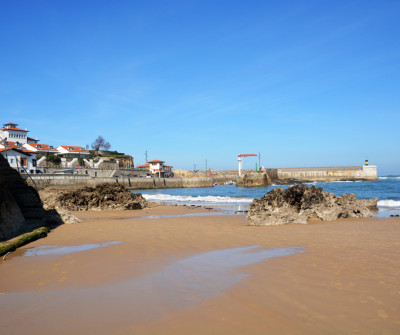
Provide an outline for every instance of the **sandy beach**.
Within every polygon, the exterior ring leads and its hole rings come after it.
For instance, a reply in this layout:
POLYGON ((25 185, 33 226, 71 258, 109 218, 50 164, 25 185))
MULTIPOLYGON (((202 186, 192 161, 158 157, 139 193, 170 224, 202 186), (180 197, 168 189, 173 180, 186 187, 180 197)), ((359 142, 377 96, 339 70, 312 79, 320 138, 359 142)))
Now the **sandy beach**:
POLYGON ((0 261, 0 334, 400 334, 400 219, 351 219, 332 222, 314 222, 307 225, 292 225, 257 227, 246 225, 245 215, 210 215, 213 211, 197 208, 170 206, 164 206, 138 211, 102 211, 74 212, 83 222, 71 225, 63 225, 53 230, 49 236, 28 245, 0 261), (36 247, 57 246, 53 249, 36 247), (28 249, 32 256, 26 255, 28 249))

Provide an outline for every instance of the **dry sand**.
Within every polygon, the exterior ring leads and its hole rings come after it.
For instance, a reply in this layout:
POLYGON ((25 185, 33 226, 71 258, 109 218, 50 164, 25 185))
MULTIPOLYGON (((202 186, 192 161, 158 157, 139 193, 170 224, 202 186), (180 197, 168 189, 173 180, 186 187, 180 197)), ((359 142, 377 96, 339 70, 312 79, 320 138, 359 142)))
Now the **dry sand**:
POLYGON ((16 252, 0 263, 0 334, 400 334, 400 219, 363 219, 295 225, 256 227, 246 225, 245 215, 168 217, 147 219, 139 216, 204 213, 205 209, 176 207, 158 207, 139 211, 75 212, 83 221, 77 224, 60 226, 45 239, 39 240, 16 252), (107 242, 123 242, 84 251, 65 254, 28 257, 22 256, 25 249, 41 246, 73 246, 107 242), (300 251, 286 256, 262 259, 249 265, 234 267, 236 259, 250 259, 262 251, 297 246, 300 251), (247 251, 239 252, 233 248, 260 246, 247 251))

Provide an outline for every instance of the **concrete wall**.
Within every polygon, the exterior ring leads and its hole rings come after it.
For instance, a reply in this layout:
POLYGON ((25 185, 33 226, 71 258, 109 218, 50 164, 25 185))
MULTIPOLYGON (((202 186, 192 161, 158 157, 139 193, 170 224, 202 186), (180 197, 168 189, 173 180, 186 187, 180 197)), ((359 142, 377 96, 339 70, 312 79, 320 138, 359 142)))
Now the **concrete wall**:
MULTIPOLYGON (((194 178, 190 179, 170 178, 140 178, 116 177, 94 177, 84 174, 69 174, 65 175, 51 174, 41 174, 39 175, 32 175, 32 178, 39 188, 53 186, 51 187, 58 186, 69 187, 74 188, 88 186, 95 186, 104 183, 119 183, 124 185, 129 188, 136 189, 147 189, 170 188, 184 188, 207 187, 213 187, 213 178, 194 178)), ((27 179, 28 183, 32 183, 31 179, 27 179)))
POLYGON ((272 184, 272 182, 267 173, 252 173, 250 174, 246 174, 241 178, 236 181, 237 182, 237 186, 252 187, 264 187, 272 184))
POLYGON ((284 180, 313 181, 329 181, 352 180, 377 180, 377 166, 355 166, 333 167, 318 167, 296 168, 280 168, 276 169, 277 179, 281 181, 284 180))
MULTIPOLYGON (((221 174, 215 178, 134 178, 120 175, 113 177, 109 177, 110 170, 103 174, 98 170, 97 178, 89 174, 68 174, 64 175, 56 174, 37 174, 31 175, 38 187, 57 186, 69 186, 73 188, 87 186, 95 186, 102 183, 120 183, 132 189, 184 188, 211 187, 217 180, 222 182, 223 178, 236 181, 236 178, 227 178, 221 174)), ((373 165, 369 166, 331 167, 291 168, 267 169, 267 180, 263 174, 249 174, 247 181, 245 186, 263 186, 266 182, 269 184, 276 182, 283 183, 288 183, 294 181, 329 181, 352 180, 377 180, 377 167, 373 165)), ((32 183, 29 179, 27 183, 32 183)))

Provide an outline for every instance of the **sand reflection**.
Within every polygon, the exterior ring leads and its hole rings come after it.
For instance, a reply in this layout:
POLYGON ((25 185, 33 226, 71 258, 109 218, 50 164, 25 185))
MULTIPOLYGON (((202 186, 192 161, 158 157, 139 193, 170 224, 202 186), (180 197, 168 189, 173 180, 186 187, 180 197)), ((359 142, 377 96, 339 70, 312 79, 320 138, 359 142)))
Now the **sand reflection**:
POLYGON ((62 255, 72 253, 85 251, 117 244, 122 243, 121 241, 113 241, 115 242, 110 242, 90 244, 85 244, 73 246, 41 246, 27 249, 23 255, 24 256, 32 257, 32 256, 55 255, 62 255))
MULTIPOLYGON (((259 262, 269 258, 286 256, 304 251, 302 247, 296 247, 268 249, 255 246, 249 247, 212 251, 174 262, 154 273, 109 286, 101 287, 60 290, 41 292, 24 292, 6 293, 0 296, 0 302, 16 311, 12 315, 0 316, 0 322, 6 329, 21 333, 29 330, 30 334, 86 332, 109 333, 114 328, 117 321, 121 328, 130 327, 159 318, 171 311, 194 305, 219 294, 240 282, 247 274, 234 269, 259 262), (32 323, 37 326, 32 328, 32 323)), ((48 250, 35 248, 34 255, 47 254, 48 250)), ((66 251, 59 247, 58 252, 66 251)))

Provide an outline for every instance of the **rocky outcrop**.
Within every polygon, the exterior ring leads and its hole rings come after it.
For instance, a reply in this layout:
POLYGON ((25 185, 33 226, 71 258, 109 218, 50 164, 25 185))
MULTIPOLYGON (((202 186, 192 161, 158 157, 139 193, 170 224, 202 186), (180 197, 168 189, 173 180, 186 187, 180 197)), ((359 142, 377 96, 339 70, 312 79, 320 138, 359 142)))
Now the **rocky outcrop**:
POLYGON ((28 232, 48 224, 46 211, 44 209, 39 196, 35 189, 27 185, 20 175, 15 169, 11 168, 7 160, 0 153, 0 240, 5 240, 16 236, 22 233, 28 232))
POLYGON ((308 187, 304 185, 296 185, 287 189, 275 188, 260 199, 256 199, 250 204, 248 218, 250 225, 269 225, 292 224, 306 224, 309 219, 316 218, 323 220, 335 220, 341 218, 354 218, 369 217, 372 215, 371 211, 375 209, 378 199, 362 200, 358 200, 355 194, 347 194, 336 197, 334 193, 325 192, 322 188, 308 187))
POLYGON ((7 186, 2 175, 0 173, 0 240, 2 240, 12 236, 16 233, 25 222, 25 219, 21 211, 19 206, 12 195, 7 186))
POLYGON ((51 201, 46 201, 47 205, 57 209, 62 208, 73 211, 100 210, 123 209, 131 210, 132 209, 142 209, 150 206, 147 200, 140 194, 131 193, 126 187, 120 184, 102 184, 95 187, 86 187, 70 192, 64 192, 55 197, 52 204, 51 201))

